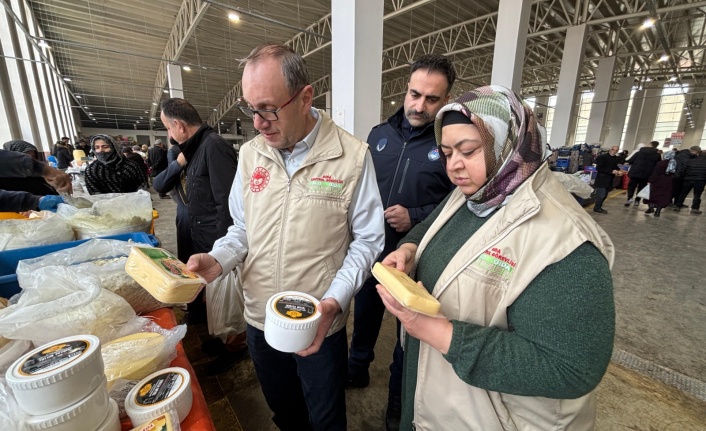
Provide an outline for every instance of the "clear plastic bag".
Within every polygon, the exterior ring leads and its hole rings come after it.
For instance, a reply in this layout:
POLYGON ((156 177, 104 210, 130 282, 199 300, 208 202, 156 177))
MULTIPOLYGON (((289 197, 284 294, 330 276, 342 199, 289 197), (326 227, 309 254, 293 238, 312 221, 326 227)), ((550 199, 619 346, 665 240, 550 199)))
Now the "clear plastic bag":
POLYGON ((78 239, 83 239, 95 237, 142 231, 148 231, 152 222, 152 204, 149 192, 142 190, 133 193, 93 195, 84 198, 94 203, 91 207, 80 209, 70 205, 60 204, 56 214, 63 219, 75 230, 78 239))
POLYGON ((97 336, 104 342, 114 339, 117 330, 135 316, 135 312, 124 299, 100 287, 100 282, 96 276, 87 272, 59 266, 52 266, 34 270, 27 278, 19 298, 5 309, 0 310, 0 332, 6 338, 31 340, 36 346, 64 337, 83 334, 92 334, 97 336))
POLYGON ((176 346, 186 333, 186 325, 178 325, 171 329, 165 329, 146 318, 137 317, 117 333, 118 338, 111 341, 102 346, 102 353, 109 390, 117 379, 139 380, 160 369, 167 368, 177 355, 176 346), (140 328, 135 330, 136 326, 140 328))
POLYGON ((247 326, 243 316, 244 302, 243 292, 238 269, 235 270, 221 276, 212 282, 206 285, 206 295, 207 321, 209 334, 220 338, 225 342, 228 334, 235 333, 235 334, 243 332, 247 326))
POLYGON ((68 267, 68 271, 84 271, 94 275, 98 278, 101 287, 120 296, 127 301, 137 314, 143 314, 160 308, 173 306, 176 304, 166 304, 157 300, 125 272, 125 265, 132 246, 151 247, 150 245, 142 244, 129 241, 94 239, 75 247, 63 250, 33 259, 21 260, 18 265, 17 273, 20 286, 24 286, 29 283, 29 278, 35 270, 49 266, 59 266, 68 267))
POLYGON ((52 244, 74 240, 74 231, 62 218, 53 216, 55 214, 51 213, 51 215, 44 214, 44 216, 28 220, 17 219, 3 220, 0 221, 0 251, 4 250, 8 250, 52 244))
POLYGON ((17 404, 11 389, 7 384, 3 374, 0 378, 0 430, 22 430, 23 428, 22 423, 25 416, 17 404))

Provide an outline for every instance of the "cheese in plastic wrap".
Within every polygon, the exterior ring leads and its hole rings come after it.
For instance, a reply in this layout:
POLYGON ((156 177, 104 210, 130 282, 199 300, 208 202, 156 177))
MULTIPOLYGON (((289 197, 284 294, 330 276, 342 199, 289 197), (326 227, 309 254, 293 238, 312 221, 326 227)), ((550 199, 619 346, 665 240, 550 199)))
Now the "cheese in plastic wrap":
POLYGON ((166 338, 162 334, 151 332, 141 332, 117 339, 104 344, 101 348, 109 390, 112 386, 113 382, 119 378, 131 380, 140 380, 159 369, 167 367, 170 361, 166 338))
POLYGON ((395 268, 385 266, 378 262, 373 266, 372 273, 375 277, 398 302, 407 308, 417 312, 432 316, 438 315, 441 306, 437 299, 435 298, 405 274, 395 268))
POLYGON ((206 282, 202 277, 186 268, 186 265, 169 252, 160 248, 133 247, 125 265, 125 271, 157 300, 168 303, 187 303, 194 300, 206 282))

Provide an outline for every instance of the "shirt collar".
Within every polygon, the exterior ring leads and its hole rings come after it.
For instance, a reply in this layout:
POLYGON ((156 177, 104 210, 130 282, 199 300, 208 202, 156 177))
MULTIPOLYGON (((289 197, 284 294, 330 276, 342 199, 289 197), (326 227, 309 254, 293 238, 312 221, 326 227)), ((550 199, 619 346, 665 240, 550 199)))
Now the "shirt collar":
MULTIPOLYGON (((322 121, 322 117, 315 108, 310 108, 310 112, 312 116, 316 119, 316 123, 313 129, 309 132, 310 133, 295 145, 292 151, 294 151, 299 148, 302 148, 305 144, 309 151, 312 147, 318 135, 322 121)), ((284 154, 289 152, 285 150, 280 149, 280 152, 284 154)))

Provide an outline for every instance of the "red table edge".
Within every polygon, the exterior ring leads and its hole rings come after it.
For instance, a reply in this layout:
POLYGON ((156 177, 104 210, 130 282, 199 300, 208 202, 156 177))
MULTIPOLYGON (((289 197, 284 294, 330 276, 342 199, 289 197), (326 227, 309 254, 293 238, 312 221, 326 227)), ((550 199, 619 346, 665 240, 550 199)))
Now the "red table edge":
MULTIPOLYGON (((192 408, 188 415, 180 425, 182 431, 217 431, 211 417, 210 412, 194 370, 187 357, 181 341, 177 346, 177 357, 171 362, 170 366, 184 368, 189 372, 191 379, 191 385, 193 397, 192 408)), ((171 308, 160 308, 143 316, 148 317, 165 329, 170 329, 177 325, 176 318, 174 312, 171 308)), ((132 429, 130 420, 127 418, 120 422, 122 431, 128 431, 132 429)))

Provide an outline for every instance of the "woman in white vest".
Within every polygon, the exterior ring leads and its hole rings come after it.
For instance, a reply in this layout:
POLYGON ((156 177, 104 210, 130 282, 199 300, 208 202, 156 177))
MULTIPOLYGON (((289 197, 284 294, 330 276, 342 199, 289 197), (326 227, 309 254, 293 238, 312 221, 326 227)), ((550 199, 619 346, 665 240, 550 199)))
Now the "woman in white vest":
POLYGON ((431 317, 403 308, 380 284, 377 288, 388 310, 400 319, 406 332, 402 424, 400 430, 592 430, 595 419, 595 389, 607 369, 611 357, 614 333, 614 308, 611 272, 614 250, 611 240, 548 170, 542 133, 531 109, 512 91, 496 85, 471 90, 440 110, 435 123, 436 139, 448 176, 457 187, 437 209, 402 240, 401 245, 382 262, 414 276, 441 304, 441 316, 431 317))

